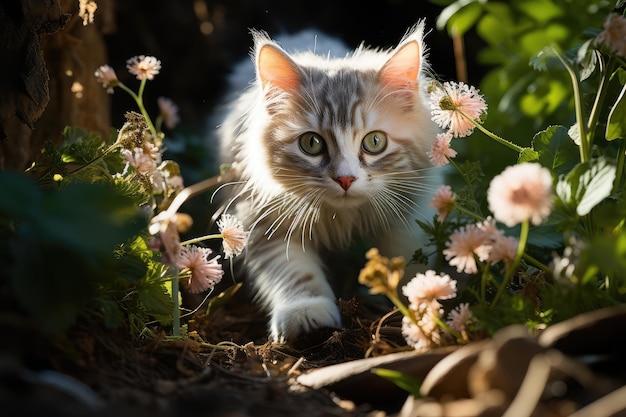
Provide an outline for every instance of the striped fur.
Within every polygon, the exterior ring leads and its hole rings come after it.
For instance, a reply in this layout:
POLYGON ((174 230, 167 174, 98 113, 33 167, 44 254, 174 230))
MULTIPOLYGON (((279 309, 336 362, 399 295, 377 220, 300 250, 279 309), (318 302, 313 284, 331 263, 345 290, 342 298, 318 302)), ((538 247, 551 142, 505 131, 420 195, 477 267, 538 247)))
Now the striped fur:
POLYGON ((283 341, 320 327, 340 327, 340 318, 333 293, 327 281, 319 250, 339 251, 347 248, 356 237, 367 236, 390 254, 409 256, 420 244, 413 219, 424 214, 435 180, 426 155, 437 132, 431 120, 425 97, 426 71, 422 41, 423 25, 419 24, 410 31, 395 49, 383 51, 362 47, 343 58, 330 58, 309 53, 289 54, 262 32, 254 32, 257 81, 234 104, 220 131, 222 162, 229 164, 240 179, 228 189, 226 210, 238 216, 252 232, 244 262, 260 302, 270 314, 269 332, 272 340, 283 341), (320 155, 309 155, 299 146, 299 137, 312 131, 324 140, 326 148, 320 155), (380 154, 369 154, 362 146, 363 139, 369 132, 385 132, 387 139, 387 147, 380 154), (348 188, 340 182, 342 178, 355 178, 348 188))

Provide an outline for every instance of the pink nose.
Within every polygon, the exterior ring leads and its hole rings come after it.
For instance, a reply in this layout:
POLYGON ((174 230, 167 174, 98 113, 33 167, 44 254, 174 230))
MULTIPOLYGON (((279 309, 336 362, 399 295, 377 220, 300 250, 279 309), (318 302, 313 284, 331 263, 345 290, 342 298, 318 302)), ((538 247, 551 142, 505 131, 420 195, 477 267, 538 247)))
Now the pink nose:
POLYGON ((335 178, 335 181, 340 184, 340 185, 343 189, 347 191, 350 187, 352 183, 356 180, 356 177, 352 176, 342 176, 335 178))

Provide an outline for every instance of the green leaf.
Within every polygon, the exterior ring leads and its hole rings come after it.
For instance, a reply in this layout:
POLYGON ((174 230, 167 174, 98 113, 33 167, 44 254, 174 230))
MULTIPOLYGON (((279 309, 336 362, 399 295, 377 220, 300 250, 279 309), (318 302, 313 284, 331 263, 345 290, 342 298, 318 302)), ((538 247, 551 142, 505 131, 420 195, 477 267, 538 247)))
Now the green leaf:
POLYGON ((506 43, 511 39, 512 31, 514 28, 508 25, 504 24, 501 18, 488 13, 479 22, 476 29, 479 34, 488 44, 495 45, 506 43))
POLYGON ((607 123, 606 134, 606 140, 611 141, 617 139, 626 139, 626 84, 622 89, 620 94, 610 112, 607 123))
POLYGON ((540 23, 545 23, 556 19, 564 14, 563 8, 551 1, 541 0, 526 0, 522 1, 516 2, 516 7, 534 20, 540 23))
POLYGON ((63 160, 68 163, 85 163, 95 158, 104 151, 105 145, 103 140, 99 133, 93 132, 88 132, 79 127, 72 127, 68 126, 62 131, 63 141, 59 149, 62 154, 63 160))
POLYGON ((523 148, 522 152, 519 154, 517 163, 520 164, 525 162, 529 162, 538 160, 539 156, 538 152, 531 148, 525 147, 527 148, 523 148))
POLYGON ((125 254, 125 257, 120 257, 116 260, 114 269, 117 276, 129 282, 137 282, 146 275, 147 269, 146 263, 139 254, 125 254))
POLYGON ((538 71, 545 71, 549 68, 553 68, 557 64, 558 60, 555 49, 551 45, 543 48, 534 56, 530 59, 529 64, 532 68, 538 71))
POLYGON ((598 266, 603 272, 613 274, 620 282, 621 286, 624 286, 626 274, 626 234, 620 233, 616 235, 604 235, 596 237, 593 239, 586 250, 590 262, 598 266))
POLYGON ((3 174, 0 178, 0 184, 8 178, 16 180, 6 188, 14 188, 10 199, 2 199, 0 211, 14 220, 16 227, 8 243, 9 252, 0 256, 8 260, 8 274, 17 300, 41 325, 43 330, 52 333, 63 331, 75 321, 78 315, 94 307, 94 299, 97 289, 117 278, 115 248, 135 235, 146 226, 146 221, 130 198, 120 194, 115 187, 103 184, 79 184, 73 183, 62 189, 42 192, 26 180, 14 174, 3 174))
POLYGON ((144 285, 139 287, 137 292, 139 301, 150 315, 155 316, 165 316, 172 313, 173 305, 171 297, 168 293, 164 285, 157 285, 153 283, 150 285, 144 285))
POLYGON ((2 171, 0 174, 0 186, 3 196, 0 200, 0 216, 6 216, 14 220, 19 221, 27 217, 36 216, 43 199, 43 195, 34 183, 26 176, 20 173, 2 171))
POLYGON ((114 329, 120 326, 124 319, 124 315, 119 307, 117 303, 111 300, 99 298, 95 301, 99 304, 103 314, 103 322, 105 326, 110 329, 114 329))
POLYGON ((450 17, 447 23, 448 32, 452 35, 462 36, 463 35, 474 26, 483 13, 482 5, 478 2, 475 1, 462 8, 456 13, 450 17))
POLYGON ((389 369, 379 368, 373 368, 371 372, 379 376, 388 380, 393 383, 400 388, 408 392, 417 398, 421 398, 420 389, 421 385, 421 381, 397 371, 389 369))
POLYGON ((529 235, 528 240, 528 244, 544 250, 549 249, 560 249, 563 245, 563 233, 559 231, 551 224, 545 223, 541 225, 533 227, 532 231, 529 235))
POLYGON ((578 216, 583 216, 587 214, 598 204, 611 194, 611 192, 616 174, 616 167, 603 158, 598 159, 577 165, 569 174, 561 176, 556 186, 556 192, 558 196, 570 209, 575 211, 578 216))
POLYGON ((592 75, 596 68, 598 62, 598 58, 595 49, 591 48, 592 43, 593 39, 589 39, 581 45, 576 52, 577 54, 577 61, 579 65, 580 77, 580 81, 584 81, 592 75))
POLYGON ((579 156, 579 151, 577 147, 569 136, 566 128, 562 126, 551 126, 546 129, 536 134, 533 139, 533 147, 538 153, 538 159, 541 165, 549 169, 557 175, 566 174, 575 166, 579 156))
POLYGON ((438 17, 436 22, 436 26, 438 30, 442 30, 446 27, 449 26, 450 20, 454 18, 462 9, 475 3, 481 2, 481 0, 458 0, 448 6, 442 10, 438 17))

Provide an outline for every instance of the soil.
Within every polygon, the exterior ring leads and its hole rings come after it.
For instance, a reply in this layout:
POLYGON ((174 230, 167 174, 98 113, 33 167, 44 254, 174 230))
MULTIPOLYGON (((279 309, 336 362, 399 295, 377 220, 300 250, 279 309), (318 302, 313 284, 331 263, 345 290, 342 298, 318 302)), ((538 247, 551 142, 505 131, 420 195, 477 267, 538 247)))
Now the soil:
POLYGON ((308 370, 406 349, 400 333, 400 321, 397 315, 385 318, 384 325, 380 326, 381 311, 374 305, 367 305, 354 299, 339 301, 345 326, 342 330, 322 329, 287 344, 280 345, 268 343, 265 331, 265 318, 245 297, 235 296, 208 317, 204 306, 185 322, 187 334, 179 338, 167 337, 169 330, 154 326, 142 337, 137 338, 126 330, 108 330, 98 323, 81 322, 64 335, 50 338, 38 333, 35 325, 13 310, 0 310, 0 324, 5 340, 0 348, 0 399, 3 409, 24 415, 100 415, 167 416, 189 414, 232 416, 266 415, 351 416, 373 415, 382 416, 397 412, 401 404, 395 399, 388 403, 385 398, 373 399, 376 405, 346 401, 323 389, 312 390, 295 383, 295 377, 308 370))

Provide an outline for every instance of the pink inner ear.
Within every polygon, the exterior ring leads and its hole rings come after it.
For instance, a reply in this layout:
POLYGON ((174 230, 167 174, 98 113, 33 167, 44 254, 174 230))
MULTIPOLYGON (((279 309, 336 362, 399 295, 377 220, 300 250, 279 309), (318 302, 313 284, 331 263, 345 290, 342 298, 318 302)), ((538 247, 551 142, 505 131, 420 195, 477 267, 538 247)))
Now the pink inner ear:
POLYGON ((408 88, 417 89, 418 84, 417 79, 419 74, 420 68, 421 55, 420 46, 417 41, 410 41, 397 50, 384 66, 381 71, 381 81, 386 85, 397 88, 408 88))
POLYGON ((279 88, 288 93, 293 93, 299 88, 300 76, 299 71, 297 66, 284 52, 272 45, 263 45, 257 55, 257 67, 258 75, 264 87, 271 86, 279 88))

